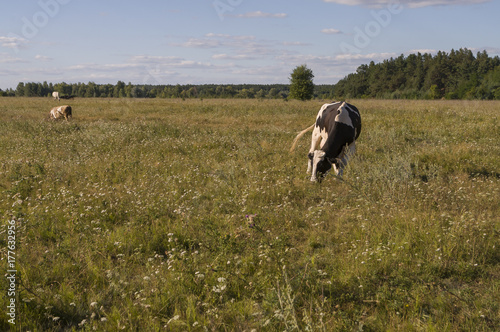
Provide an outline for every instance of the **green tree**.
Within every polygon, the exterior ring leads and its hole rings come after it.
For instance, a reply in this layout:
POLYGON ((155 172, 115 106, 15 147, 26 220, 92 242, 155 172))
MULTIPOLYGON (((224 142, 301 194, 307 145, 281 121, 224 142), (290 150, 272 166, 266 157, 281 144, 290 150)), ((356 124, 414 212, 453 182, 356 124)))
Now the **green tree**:
POLYGON ((125 83, 121 81, 118 81, 114 88, 114 90, 113 97, 117 97, 121 98, 125 97, 125 83))
POLYGON ((15 94, 17 96, 24 96, 24 84, 23 82, 19 82, 16 89, 15 94))
POLYGON ((313 98, 314 92, 314 87, 313 80, 314 76, 312 70, 305 65, 302 65, 295 68, 291 74, 290 83, 290 98, 294 99, 305 100, 309 100, 313 98))

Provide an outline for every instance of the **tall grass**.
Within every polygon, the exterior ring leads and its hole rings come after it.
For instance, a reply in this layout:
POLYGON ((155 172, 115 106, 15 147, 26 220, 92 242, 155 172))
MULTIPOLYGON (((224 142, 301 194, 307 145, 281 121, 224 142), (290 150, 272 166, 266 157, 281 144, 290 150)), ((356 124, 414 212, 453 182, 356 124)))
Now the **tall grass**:
MULTIPOLYGON (((36 331, 96 330, 101 331, 299 331, 422 331, 492 331, 500 329, 499 285, 500 143, 498 120, 500 102, 403 101, 352 100, 361 111, 363 127, 355 155, 341 180, 330 176, 320 184, 311 184, 305 172, 309 139, 303 138, 293 155, 287 152, 296 133, 310 125, 322 103, 244 100, 175 100, 77 99, 71 102, 74 120, 68 123, 48 121, 44 118, 55 102, 48 99, 0 98, 0 176, 1 252, 6 253, 6 221, 17 221, 18 315, 15 328, 1 315, 1 330, 36 331)), ((4 294, 8 288, 6 280, 0 287, 4 294)))

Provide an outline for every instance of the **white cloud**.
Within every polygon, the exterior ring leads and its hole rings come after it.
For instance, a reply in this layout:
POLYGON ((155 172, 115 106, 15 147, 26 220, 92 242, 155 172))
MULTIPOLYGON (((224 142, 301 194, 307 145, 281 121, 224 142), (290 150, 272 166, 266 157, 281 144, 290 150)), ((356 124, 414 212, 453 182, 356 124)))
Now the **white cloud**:
POLYGON ((7 48, 14 49, 22 48, 26 45, 28 41, 26 39, 19 37, 12 36, 10 37, 4 36, 0 36, 0 46, 7 48))
POLYGON ((182 60, 182 58, 174 56, 157 56, 141 55, 137 55, 139 56, 134 56, 130 58, 130 61, 134 63, 150 64, 154 64, 169 63, 182 60))
POLYGON ((286 18, 288 15, 284 13, 268 13, 260 11, 256 11, 254 12, 250 12, 243 14, 235 15, 231 17, 244 18, 286 18))
POLYGON ((186 42, 174 44, 171 46, 175 46, 187 48, 199 48, 206 49, 224 47, 238 47, 243 46, 256 39, 255 36, 243 35, 215 34, 217 33, 208 33, 202 38, 189 38, 186 42))
POLYGON ((395 53, 372 53, 368 54, 341 54, 334 56, 327 56, 305 55, 284 55, 277 58, 285 62, 302 63, 313 63, 327 66, 342 66, 348 64, 350 65, 352 61, 360 64, 372 61, 381 61, 389 58, 399 56, 395 53))
POLYGON ((195 38, 190 38, 189 40, 183 43, 179 44, 173 44, 173 46, 178 46, 188 48, 216 48, 221 46, 221 44, 219 40, 213 39, 203 38, 205 39, 195 38))
POLYGON ((491 58, 491 56, 500 55, 500 48, 494 47, 482 47, 478 48, 468 48, 474 53, 486 51, 491 58))
POLYGON ((79 64, 67 67, 67 70, 72 71, 84 71, 88 72, 97 71, 101 72, 104 71, 110 72, 111 71, 123 70, 127 69, 143 67, 142 65, 136 64, 127 63, 117 64, 104 64, 89 63, 85 64, 79 64))
POLYGON ((400 4, 405 5, 410 8, 418 8, 430 6, 440 6, 463 5, 468 5, 479 4, 489 2, 492 0, 373 0, 375 1, 367 0, 322 0, 325 2, 337 3, 338 4, 355 6, 376 7, 376 8, 393 5, 398 5, 400 4))
POLYGON ((256 38, 255 36, 249 35, 236 35, 222 34, 208 33, 204 36, 209 37, 217 37, 229 39, 234 40, 255 40, 256 38))
POLYGON ((284 46, 283 42, 263 39, 258 39, 254 36, 248 35, 235 35, 223 34, 209 33, 200 38, 190 38, 185 42, 169 44, 172 46, 186 48, 194 48, 210 50, 215 50, 216 53, 211 55, 216 57, 221 54, 225 54, 227 57, 231 56, 240 58, 245 57, 248 59, 274 55, 284 52, 278 48, 284 46))
POLYGON ((26 61, 20 58, 14 57, 6 53, 0 53, 0 63, 21 63, 26 62, 26 61))
POLYGON ((322 33, 327 34, 342 34, 344 33, 340 30, 332 28, 327 28, 329 29, 325 29, 321 30, 322 33))
POLYGON ((241 54, 231 55, 223 53, 224 54, 214 54, 212 57, 212 59, 221 60, 250 60, 257 59, 257 57, 246 54, 241 54))
POLYGON ((309 43, 295 41, 293 42, 284 41, 286 42, 282 42, 282 45, 287 46, 310 46, 313 44, 309 43))
POLYGON ((41 55, 36 55, 35 58, 37 60, 45 62, 48 62, 53 60, 54 59, 47 56, 41 55))
POLYGON ((399 55, 395 53, 371 53, 369 54, 344 54, 338 55, 334 58, 338 61, 356 61, 362 63, 372 61, 377 62, 375 61, 380 61, 391 58, 392 57, 396 57, 399 55))
POLYGON ((408 54, 418 54, 416 53, 427 54, 425 53, 434 54, 438 52, 439 51, 432 49, 412 49, 405 53, 408 54))

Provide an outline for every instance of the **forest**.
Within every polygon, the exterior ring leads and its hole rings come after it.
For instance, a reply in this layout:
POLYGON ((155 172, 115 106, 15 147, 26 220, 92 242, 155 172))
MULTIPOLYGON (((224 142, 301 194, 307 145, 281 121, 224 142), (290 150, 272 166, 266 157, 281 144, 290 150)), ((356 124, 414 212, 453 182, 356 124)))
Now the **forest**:
POLYGON ((417 99, 500 99, 500 57, 489 57, 486 51, 480 52, 475 56, 471 50, 461 49, 457 51, 453 50, 449 53, 440 51, 435 55, 418 53, 389 59, 377 64, 372 61, 369 65, 360 65, 356 72, 349 75, 337 83, 334 88, 335 96, 349 98, 417 99))
MULTIPOLYGON (((359 66, 356 72, 348 75, 336 84, 314 86, 314 99, 370 98, 391 99, 500 99, 500 60, 499 56, 491 57, 485 51, 475 54, 467 48, 448 52, 439 51, 436 55, 419 53, 387 59, 379 63, 372 62, 359 66)), ((64 97, 146 98, 229 98, 258 99, 288 99, 290 95, 290 84, 247 84, 159 85, 135 84, 119 81, 115 84, 77 83, 50 83, 44 82, 20 82, 15 89, 0 90, 0 96, 48 97, 56 90, 64 97)))

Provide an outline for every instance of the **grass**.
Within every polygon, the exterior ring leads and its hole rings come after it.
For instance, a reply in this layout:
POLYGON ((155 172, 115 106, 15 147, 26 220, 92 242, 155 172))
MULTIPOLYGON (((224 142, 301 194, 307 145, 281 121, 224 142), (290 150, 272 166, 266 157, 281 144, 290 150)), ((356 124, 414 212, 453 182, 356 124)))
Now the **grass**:
MULTIPOLYGON (((45 120, 54 102, 48 98, 1 98, 0 103, 0 200, 2 261, 6 261, 8 220, 16 221, 17 316, 14 328, 4 313, 0 317, 0 329, 16 331, 348 331, 494 331, 500 329, 500 271, 499 267, 500 161, 499 102, 352 100, 362 114, 363 126, 356 153, 340 181, 331 175, 321 184, 310 183, 305 173, 309 138, 302 138, 294 154, 287 153, 296 133, 312 124, 322 102, 238 100, 185 100, 76 99, 70 102, 75 117, 70 123, 45 120)), ((7 293, 7 280, 0 285, 1 293, 7 293)), ((6 309, 8 298, 1 297, 1 307, 6 309)))

